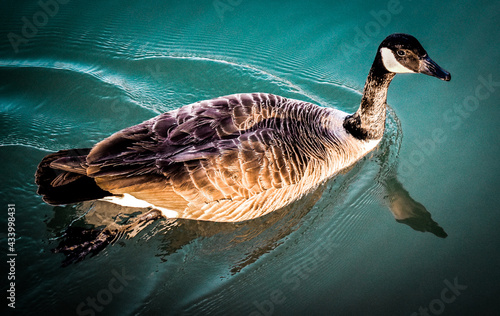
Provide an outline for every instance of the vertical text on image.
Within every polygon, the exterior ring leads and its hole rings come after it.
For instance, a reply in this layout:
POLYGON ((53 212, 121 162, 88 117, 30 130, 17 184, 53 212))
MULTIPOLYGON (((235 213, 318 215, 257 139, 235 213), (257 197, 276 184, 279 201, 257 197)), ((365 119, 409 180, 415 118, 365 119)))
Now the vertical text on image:
POLYGON ((16 211, 15 204, 7 204, 8 217, 7 240, 8 245, 7 258, 8 270, 8 274, 7 278, 9 282, 8 285, 7 295, 8 305, 11 308, 15 308, 16 298, 16 258, 17 254, 15 250, 16 237, 15 230, 15 213, 16 211))

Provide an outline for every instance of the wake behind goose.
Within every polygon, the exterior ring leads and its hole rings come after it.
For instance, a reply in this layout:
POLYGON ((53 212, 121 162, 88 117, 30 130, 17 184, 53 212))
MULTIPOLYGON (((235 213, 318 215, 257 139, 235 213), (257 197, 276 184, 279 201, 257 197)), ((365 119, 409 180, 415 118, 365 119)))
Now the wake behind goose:
POLYGON ((404 34, 394 34, 387 37, 380 45, 366 82, 360 107, 354 114, 265 93, 236 94, 187 105, 118 132, 98 143, 92 148, 65 150, 46 156, 39 165, 36 175, 39 193, 47 203, 57 205, 104 198, 117 203, 134 200, 162 211, 163 216, 222 222, 236 222, 254 219, 286 206, 315 189, 318 185, 353 164, 377 146, 384 132, 385 125, 387 90, 396 73, 422 73, 448 81, 451 75, 429 58, 425 50, 414 37, 404 34))

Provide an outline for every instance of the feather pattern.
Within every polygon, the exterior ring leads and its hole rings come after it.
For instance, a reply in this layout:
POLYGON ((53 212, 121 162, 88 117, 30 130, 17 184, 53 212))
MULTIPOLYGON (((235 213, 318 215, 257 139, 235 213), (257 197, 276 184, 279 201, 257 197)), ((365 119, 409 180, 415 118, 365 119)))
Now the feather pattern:
POLYGON ((115 194, 127 193, 135 197, 148 201, 157 206, 176 210, 184 218, 224 221, 241 221, 264 215, 297 199, 340 170, 352 164, 375 146, 371 143, 357 141, 342 128, 342 122, 347 114, 337 110, 320 107, 310 103, 262 93, 237 94, 194 103, 163 114, 137 125, 118 132, 96 145, 86 158, 87 175, 95 179, 100 188, 115 194), (347 143, 352 145, 347 151, 347 143))

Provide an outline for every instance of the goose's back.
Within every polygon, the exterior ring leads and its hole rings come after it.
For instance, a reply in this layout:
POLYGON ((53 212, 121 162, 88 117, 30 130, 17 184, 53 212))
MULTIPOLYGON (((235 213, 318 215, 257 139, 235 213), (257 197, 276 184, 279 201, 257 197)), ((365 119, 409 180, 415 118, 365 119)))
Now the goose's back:
POLYGON ((113 193, 127 193, 156 205, 177 211, 180 217, 224 221, 238 221, 260 216, 300 196, 329 171, 324 170, 333 149, 340 156, 346 154, 342 148, 342 137, 346 137, 341 129, 342 112, 316 106, 310 103, 285 98, 269 94, 257 93, 232 95, 194 103, 164 114, 114 134, 96 145, 87 157, 87 174, 95 179, 100 187, 113 193))

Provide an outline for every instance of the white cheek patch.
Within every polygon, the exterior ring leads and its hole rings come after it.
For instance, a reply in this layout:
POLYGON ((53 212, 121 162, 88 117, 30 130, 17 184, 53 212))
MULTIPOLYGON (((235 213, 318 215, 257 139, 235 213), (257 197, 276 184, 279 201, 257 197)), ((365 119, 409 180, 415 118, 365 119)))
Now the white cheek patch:
POLYGON ((390 49, 383 47, 381 50, 382 60, 385 67, 388 71, 395 73, 413 73, 415 72, 407 68, 397 61, 393 53, 390 49))

